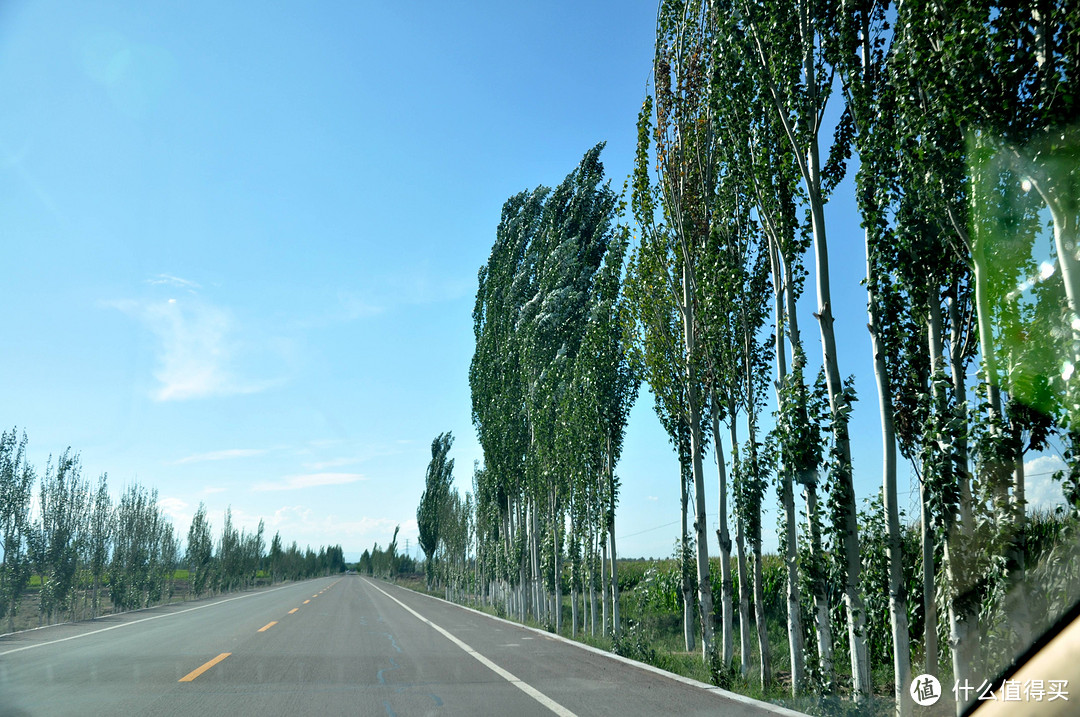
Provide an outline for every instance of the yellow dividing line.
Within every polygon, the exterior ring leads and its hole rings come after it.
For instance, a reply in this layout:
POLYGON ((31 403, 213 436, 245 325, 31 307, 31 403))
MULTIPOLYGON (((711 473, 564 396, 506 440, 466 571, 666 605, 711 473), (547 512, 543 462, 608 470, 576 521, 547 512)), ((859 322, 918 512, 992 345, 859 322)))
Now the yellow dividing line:
POLYGON ((277 624, 277 621, 273 621, 258 630, 258 632, 264 632, 271 628, 273 626, 277 624))
POLYGON ((227 652, 226 653, 222 653, 186 675, 179 680, 179 682, 191 682, 208 670, 232 654, 227 652))
POLYGON ((296 613, 299 609, 300 608, 292 608, 294 609, 290 610, 288 614, 292 614, 296 613))
POLYGON ((308 604, 310 601, 311 600, 306 600, 302 603, 304 604, 308 604))

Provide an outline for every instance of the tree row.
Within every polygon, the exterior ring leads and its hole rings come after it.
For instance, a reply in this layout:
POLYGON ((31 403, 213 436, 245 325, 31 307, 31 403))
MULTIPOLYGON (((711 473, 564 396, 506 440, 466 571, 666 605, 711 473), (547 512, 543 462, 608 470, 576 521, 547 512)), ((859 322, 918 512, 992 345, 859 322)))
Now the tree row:
POLYGON ((15 617, 30 589, 37 587, 38 624, 101 616, 105 599, 115 611, 143 608, 173 598, 186 568, 186 594, 192 597, 252 587, 261 576, 265 582, 300 579, 345 569, 341 546, 302 551, 294 543, 285 549, 279 534, 274 535, 267 553, 262 520, 254 533, 233 526, 230 508, 225 513, 222 529, 216 544, 202 503, 191 522, 184 552, 174 526, 159 504, 156 492, 136 483, 126 486, 118 501, 111 496, 105 473, 95 483, 83 476, 78 454, 66 449, 55 461, 50 457, 42 474, 27 460, 27 437, 13 429, 0 434, 0 617, 6 617, 7 631, 15 630, 15 617))
MULTIPOLYGON (((883 446, 881 517, 887 532, 893 680, 898 712, 910 715, 911 611, 926 628, 918 641, 926 672, 941 674, 939 631, 947 634, 948 671, 960 681, 995 673, 1064 607, 1034 600, 1033 566, 1027 564, 1025 456, 1060 445, 1070 468, 1059 476, 1075 520, 1080 472, 1074 460, 1079 413, 1072 369, 1080 353, 1078 246, 1078 15, 1075 4, 1048 2, 1033 10, 995 2, 848 2, 713 0, 660 3, 653 71, 654 92, 641 111, 631 207, 641 235, 631 254, 626 282, 639 364, 683 465, 683 493, 692 492, 701 647, 706 657, 714 648, 702 457, 711 442, 719 473, 721 594, 719 658, 730 667, 738 623, 740 670, 748 670, 754 634, 761 684, 774 681, 761 574, 762 503, 767 487, 775 488, 782 516, 779 536, 786 577, 788 656, 794 692, 837 685, 829 579, 841 585, 851 692, 859 702, 871 695, 863 564, 854 488, 850 420, 855 394, 835 334, 826 205, 841 185, 854 152, 858 157, 854 188, 864 234, 866 319, 873 359, 883 446), (907 605, 896 473, 899 455, 909 462, 920 483, 923 605, 907 605), (809 277, 822 357, 818 377, 807 376, 808 356, 800 326, 800 302, 809 277), (731 548, 739 585, 739 616, 732 614, 731 548)), ((1076 570, 1038 576, 1075 592, 1076 570)))

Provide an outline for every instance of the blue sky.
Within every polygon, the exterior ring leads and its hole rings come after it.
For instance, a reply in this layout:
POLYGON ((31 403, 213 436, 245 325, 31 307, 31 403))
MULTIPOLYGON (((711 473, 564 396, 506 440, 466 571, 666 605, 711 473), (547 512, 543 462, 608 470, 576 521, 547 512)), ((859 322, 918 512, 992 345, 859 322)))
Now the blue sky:
MULTIPOLYGON (((458 486, 470 489, 473 461, 482 458, 471 423, 467 370, 473 346, 471 313, 478 269, 487 260, 503 201, 517 190, 558 183, 592 144, 607 141, 602 159, 617 191, 631 169, 638 109, 648 88, 656 3, 410 3, 341 2, 289 7, 263 3, 73 3, 6 2, 0 17, 0 225, 5 269, 0 291, 5 327, 0 336, 0 424, 27 430, 36 464, 71 445, 91 478, 107 470, 114 493, 133 479, 156 490, 181 533, 202 500, 216 529, 229 505, 238 524, 251 528, 259 521, 302 545, 342 543, 347 555, 388 540, 396 524, 415 546, 415 512, 434 435, 452 429, 458 486)), ((829 210, 841 371, 858 376, 854 460, 860 501, 880 484, 880 443, 865 314, 862 239, 848 181, 829 210)), ((677 464, 644 390, 634 410, 619 471, 623 480, 617 535, 624 555, 670 555, 678 532, 677 464)), ((803 325, 811 361, 821 361, 811 303, 804 302, 803 325)), ((710 528, 715 525, 715 479, 708 497, 710 528)))

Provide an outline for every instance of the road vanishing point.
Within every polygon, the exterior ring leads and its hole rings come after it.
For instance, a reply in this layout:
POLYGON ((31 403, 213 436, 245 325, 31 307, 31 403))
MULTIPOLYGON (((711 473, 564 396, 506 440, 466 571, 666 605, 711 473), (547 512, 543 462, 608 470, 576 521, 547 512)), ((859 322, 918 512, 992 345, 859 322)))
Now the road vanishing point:
POLYGON ((137 715, 208 717, 214 715, 371 715, 375 716, 442 715, 559 715, 563 717, 603 715, 793 715, 800 714, 665 673, 643 665, 387 583, 356 576, 335 576, 273 588, 0 636, 0 716, 137 715))

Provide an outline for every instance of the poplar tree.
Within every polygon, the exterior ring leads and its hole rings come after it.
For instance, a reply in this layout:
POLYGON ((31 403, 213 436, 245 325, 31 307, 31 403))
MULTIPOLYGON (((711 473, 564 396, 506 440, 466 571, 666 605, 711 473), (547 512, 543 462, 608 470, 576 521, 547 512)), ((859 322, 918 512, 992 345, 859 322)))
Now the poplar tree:
POLYGON ((88 543, 88 567, 90 571, 92 586, 91 617, 96 618, 100 613, 100 592, 108 566, 112 541, 113 507, 107 484, 107 476, 104 472, 99 478, 97 489, 94 493, 90 519, 90 533, 88 543))
POLYGON ((213 542, 210 525, 206 518, 206 507, 201 501, 199 507, 193 517, 189 529, 186 544, 186 556, 185 561, 188 567, 191 590, 196 598, 201 597, 212 584, 212 577, 213 565, 212 560, 213 542))
MULTIPOLYGON (((865 639, 864 615, 859 585, 860 563, 856 505, 852 478, 850 441, 846 423, 851 407, 841 376, 835 334, 824 207, 842 165, 823 156, 821 135, 825 111, 832 87, 833 70, 825 55, 826 40, 832 30, 830 6, 806 0, 779 0, 752 4, 746 0, 738 0, 732 9, 747 40, 748 64, 765 94, 791 148, 802 179, 813 240, 818 318, 831 416, 835 457, 833 496, 841 523, 837 528, 841 541, 835 546, 842 556, 845 604, 854 692, 859 702, 870 696, 870 671, 865 639)), ((836 143, 846 152, 843 140, 836 143)))
POLYGON ((830 41, 834 64, 839 70, 847 103, 845 119, 849 119, 860 161, 856 178, 857 196, 865 232, 869 329, 879 403, 883 448, 883 506, 888 539, 889 603, 893 650, 894 696, 897 715, 911 715, 913 707, 910 695, 910 648, 908 630, 907 588, 904 579, 896 475, 897 466, 893 395, 888 364, 897 347, 895 314, 897 289, 886 258, 891 250, 887 211, 890 203, 896 127, 896 104, 886 60, 889 55, 886 15, 889 1, 868 0, 847 6, 837 14, 836 29, 830 41))
POLYGON ((14 632, 14 620, 22 594, 31 578, 31 568, 27 553, 30 527, 29 512, 35 474, 26 457, 27 438, 25 432, 18 439, 16 428, 0 433, 0 540, 2 540, 3 556, 0 562, 0 617, 7 617, 7 632, 14 632))
MULTIPOLYGON (((677 276, 672 276, 671 295, 681 317, 684 351, 680 367, 684 375, 686 419, 690 437, 690 462, 694 483, 695 540, 703 658, 708 660, 713 648, 713 618, 703 464, 705 437, 702 426, 707 409, 704 366, 703 327, 706 317, 700 313, 700 266, 712 226, 713 194, 716 181, 718 137, 714 127, 714 106, 707 95, 712 56, 711 6, 706 2, 662 3, 658 12, 656 48, 653 70, 656 99, 656 123, 654 133, 662 210, 666 231, 657 231, 651 212, 642 212, 642 231, 653 241, 673 241, 678 255, 677 276)), ((646 162, 639 147, 638 167, 646 162)))
POLYGON ((417 512, 417 520, 420 544, 425 556, 425 571, 428 589, 431 588, 435 568, 434 564, 435 552, 438 547, 442 530, 442 524, 448 515, 453 473, 454 460, 447 455, 453 442, 453 436, 449 431, 441 434, 434 439, 431 446, 431 459, 427 469, 425 487, 417 512))

